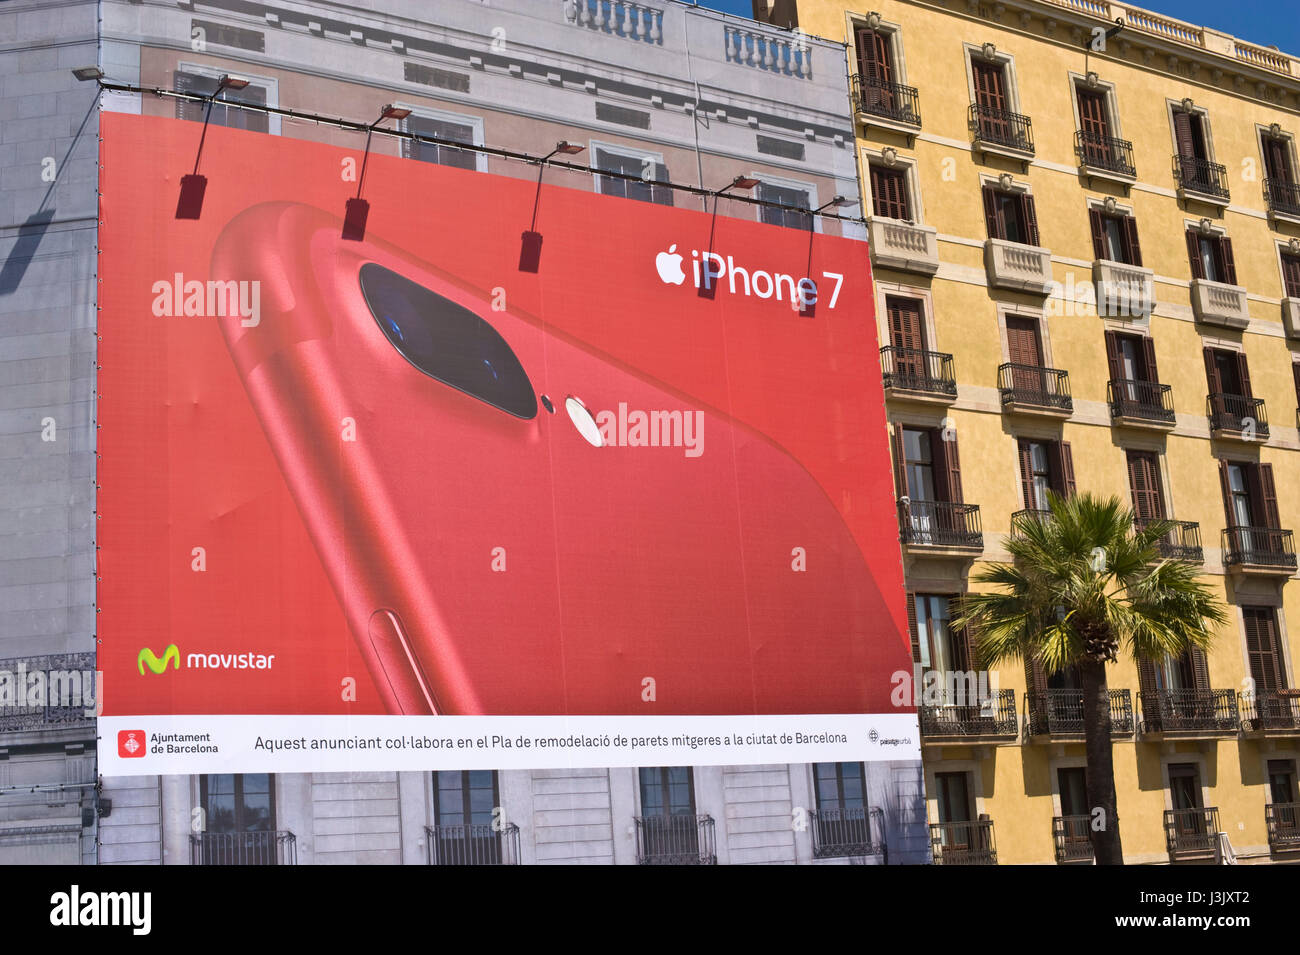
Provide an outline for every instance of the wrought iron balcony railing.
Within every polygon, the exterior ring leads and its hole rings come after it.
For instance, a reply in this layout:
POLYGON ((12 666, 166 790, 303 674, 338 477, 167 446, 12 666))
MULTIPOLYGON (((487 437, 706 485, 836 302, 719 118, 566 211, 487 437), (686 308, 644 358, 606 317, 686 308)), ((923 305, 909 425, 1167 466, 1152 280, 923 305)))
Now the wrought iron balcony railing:
POLYGON ((1067 412, 1073 411, 1068 372, 1058 369, 1014 363, 1004 363, 998 367, 998 385, 1003 406, 1022 405, 1067 412))
MULTIPOLYGON (((1166 533, 1157 543, 1157 550, 1162 557, 1187 561, 1193 563, 1202 563, 1205 558, 1201 541, 1198 522, 1169 520, 1161 522, 1171 525, 1166 533)), ((1135 524, 1140 528, 1154 522, 1138 519, 1135 524)))
POLYGON ((425 826, 427 864, 432 865, 516 865, 520 863, 518 826, 511 823, 496 829, 491 823, 425 826))
POLYGON ((1300 852, 1300 803, 1273 803, 1265 806, 1265 818, 1270 851, 1274 853, 1293 852, 1300 852))
POLYGON ((1290 529, 1250 526, 1225 528, 1223 532, 1223 549, 1225 566, 1253 565, 1284 570, 1297 568, 1297 561, 1293 533, 1290 529))
POLYGON ((1053 816, 1052 827, 1056 863, 1090 862, 1095 858, 1091 840, 1091 817, 1086 815, 1053 816))
MULTIPOLYGON (((1084 733, 1084 707, 1082 691, 1069 689, 1044 689, 1031 694, 1027 693, 1025 704, 1030 736, 1067 737, 1082 737, 1084 733)), ((1134 717, 1130 689, 1110 689, 1109 693, 1112 737, 1133 735, 1134 730, 1134 717)))
POLYGON ((1232 394, 1215 393, 1207 396, 1207 413, 1212 431, 1239 433, 1248 437, 1253 436, 1262 440, 1269 436, 1269 427, 1264 399, 1232 394))
POLYGON ((1242 718, 1242 730, 1249 733, 1276 731, 1300 734, 1300 695, 1285 694, 1274 692, 1257 692, 1252 694, 1239 694, 1239 708, 1242 718))
POLYGON ((716 865, 715 822, 709 815, 674 814, 635 817, 637 841, 637 862, 642 865, 716 865))
POLYGON ((983 539, 979 506, 939 501, 912 501, 905 499, 897 501, 901 543, 908 545, 983 548, 983 539))
POLYGON ((1235 735, 1239 728, 1240 718, 1235 692, 1231 689, 1207 690, 1185 689, 1163 689, 1148 693, 1139 692, 1138 696, 1142 714, 1141 732, 1145 734, 1158 733, 1192 735, 1235 735))
MULTIPOLYGON (((952 698, 962 701, 949 704, 924 704, 917 707, 922 738, 932 741, 944 739, 974 740, 979 739, 1016 739, 1020 730, 1014 701, 1016 692, 1010 689, 999 690, 986 701, 966 702, 978 697, 978 690, 968 685, 953 687, 952 698)), ((950 688, 945 684, 946 693, 950 688)))
POLYGON ((982 818, 972 822, 933 823, 929 824, 933 862, 939 865, 992 865, 997 863, 992 819, 982 818))
POLYGON ((1168 852, 1173 856, 1191 856, 1214 855, 1218 839, 1219 824, 1217 807, 1164 810, 1164 824, 1168 852))
POLYGON ((92 651, 63 654, 48 654, 0 659, 0 674, 6 674, 14 686, 23 686, 23 695, 12 694, 10 698, 24 702, 0 703, 0 732, 94 725, 97 689, 95 655, 92 651), (38 673, 42 675, 43 696, 35 700, 26 690, 32 682, 30 676, 38 673))
POLYGON ((1266 178, 1264 181, 1266 201, 1270 212, 1296 217, 1300 217, 1300 184, 1276 178, 1266 178))
POLYGON ((885 837, 884 813, 881 808, 827 808, 811 812, 813 849, 813 858, 835 858, 873 856, 880 856, 887 865, 888 853, 885 837))
POLYGON ((852 93, 856 112, 882 117, 901 124, 920 127, 919 99, 917 89, 906 85, 889 82, 873 77, 856 74, 852 77, 852 93))
POLYGON ((1034 522, 1046 522, 1052 519, 1052 511, 1045 509, 1026 509, 1013 512, 1011 519, 1010 535, 1014 540, 1022 537, 1022 529, 1025 523, 1034 522))
POLYGON ((1076 152, 1081 163, 1086 166, 1111 172, 1130 177, 1136 177, 1132 145, 1130 141, 1101 135, 1090 131, 1078 130, 1076 134, 1076 152))
POLYGON ((972 103, 970 107, 969 124, 975 135, 976 141, 1003 147, 1030 154, 1035 152, 1032 128, 1030 117, 1007 110, 972 103))
POLYGON ((880 349, 884 388, 952 398, 956 398, 957 391, 952 354, 934 351, 888 346, 880 349))
POLYGON ((1152 382, 1126 379, 1108 381, 1108 400, 1112 418, 1126 418, 1173 424, 1176 420, 1172 402, 1172 389, 1170 385, 1152 382))
POLYGON ((1225 200, 1230 198, 1226 169, 1224 165, 1199 158, 1175 154, 1174 160, 1176 176, 1183 190, 1225 200))
POLYGON ((190 835, 191 865, 250 865, 265 866, 297 864, 295 835, 286 829, 248 832, 220 833, 207 831, 190 835))

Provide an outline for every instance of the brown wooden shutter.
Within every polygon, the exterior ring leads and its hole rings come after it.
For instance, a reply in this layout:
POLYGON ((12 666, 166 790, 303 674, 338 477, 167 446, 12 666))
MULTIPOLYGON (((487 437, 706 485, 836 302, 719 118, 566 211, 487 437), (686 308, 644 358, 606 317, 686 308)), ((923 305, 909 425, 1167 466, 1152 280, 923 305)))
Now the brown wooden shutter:
POLYGON ((1098 209, 1089 209, 1089 220, 1094 250, 1094 257, 1099 260, 1104 260, 1109 258, 1107 254, 1102 214, 1098 209))
POLYGON ((903 220, 910 218, 906 185, 906 174, 902 171, 871 165, 870 169, 873 209, 874 215, 903 220))
POLYGON ((936 482, 942 495, 941 500, 953 503, 963 503, 959 458, 956 436, 952 436, 950 440, 944 440, 942 429, 931 429, 930 434, 932 461, 934 461, 936 482))
POLYGON ((1221 236, 1217 239, 1223 267, 1223 280, 1226 284, 1233 285, 1237 284, 1234 259, 1231 239, 1226 236, 1221 236))
POLYGON ((1192 278, 1197 279, 1205 279, 1206 277, 1203 263, 1200 256, 1199 238, 1197 234, 1190 229, 1185 232, 1192 278))
POLYGON ((1005 321, 1007 337, 1009 359, 1011 363, 1037 367, 1042 366, 1042 353, 1039 342, 1039 332, 1036 320, 1022 317, 1008 316, 1005 321))
POLYGON ((1226 526, 1230 528, 1237 526, 1236 516, 1232 500, 1231 484, 1229 474, 1229 462, 1220 459, 1219 467, 1220 482, 1226 521, 1226 526))
MULTIPOLYGON (((916 611, 916 597, 915 593, 907 592, 906 600, 907 621, 912 649, 914 665, 921 663, 921 658, 918 625, 916 611)), ((914 700, 920 699, 919 687, 914 687, 914 700)))
POLYGON ((1183 157, 1196 158, 1195 144, 1192 129, 1193 114, 1179 110, 1173 113, 1175 136, 1178 154, 1183 157))
POLYGON ((1120 360, 1118 336, 1114 331, 1107 330, 1103 333, 1110 380, 1119 381, 1123 379, 1123 374, 1120 360))
POLYGON ((991 186, 986 186, 982 189, 986 219, 986 226, 989 238, 994 239, 1001 239, 1005 238, 998 213, 997 194, 991 186))
POLYGON ((1027 193, 1021 193, 1020 198, 1021 209, 1028 233, 1028 245, 1039 246, 1040 242, 1034 198, 1027 193))
POLYGON ((1284 670, 1278 657, 1274 613, 1272 608, 1244 607, 1242 611, 1251 675, 1255 681, 1257 693, 1273 693, 1285 687, 1284 670))
POLYGON ((1282 255, 1282 263, 1285 293, 1287 297, 1300 298, 1300 257, 1288 255, 1282 255))
POLYGON ((1058 445, 1061 469, 1061 478, 1064 496, 1073 497, 1077 491, 1071 448, 1069 442, 1061 441, 1058 445))
POLYGON ((1253 397, 1253 393, 1249 374, 1247 357, 1244 352, 1236 352, 1236 360, 1241 391, 1241 395, 1245 397, 1253 397))
POLYGON ((1159 732, 1159 706, 1155 664, 1151 661, 1146 659, 1138 659, 1137 664, 1139 683, 1139 691, 1141 695, 1141 717, 1146 724, 1148 732, 1159 732))
POLYGON ((1046 703, 1043 693, 1048 687, 1045 669, 1040 659, 1032 654, 1025 659, 1025 670, 1027 697, 1029 702, 1026 715, 1030 719, 1032 727, 1044 730, 1046 703))
POLYGON ((1222 384, 1216 359, 1216 350, 1206 346, 1203 351, 1209 394, 1222 394, 1222 384))
POLYGON ((1300 362, 1293 362, 1292 367, 1295 391, 1298 405, 1300 405, 1300 362))
POLYGON ((1270 136, 1265 139, 1265 145, 1264 154, 1267 177, 1287 183, 1292 181, 1292 172, 1289 154, 1286 142, 1270 136))
POLYGON ((1033 495, 1032 464, 1032 455, 1030 449, 1030 442, 1021 439, 1018 443, 1018 453, 1024 509, 1033 509, 1037 506, 1033 495))
POLYGON ((861 26, 856 32, 856 43, 860 67, 862 75, 886 83, 893 81, 892 57, 890 47, 889 38, 886 34, 861 26))
POLYGON ((999 111, 1007 109, 1006 102, 1003 67, 999 64, 977 60, 973 60, 972 65, 976 102, 980 106, 999 111))
POLYGON ((1143 360, 1145 367, 1146 380, 1152 383, 1159 383, 1160 381, 1156 359, 1153 339, 1149 336, 1142 336, 1142 346, 1143 360))
POLYGON ((1128 215, 1121 219, 1127 244, 1128 264, 1138 267, 1142 267, 1142 258, 1135 217, 1128 215))
POLYGON ((888 296, 886 300, 887 318, 890 328, 891 342, 895 347, 920 351, 925 347, 923 326, 920 301, 916 299, 888 296))
POLYGON ((1109 136, 1106 112, 1106 104, 1104 95, 1082 88, 1077 88, 1077 96, 1082 131, 1099 139, 1105 139, 1109 136))
POLYGON ((905 454, 903 435, 903 425, 895 422, 891 439, 893 456, 896 493, 899 498, 908 496, 905 454))
POLYGON ((1280 516, 1276 488, 1272 464, 1259 464, 1258 470, 1265 525, 1271 529, 1281 529, 1280 516))
POLYGON ((1211 683, 1209 675, 1207 654, 1200 648, 1194 646, 1189 648, 1189 653, 1195 688, 1198 692, 1207 693, 1211 690, 1211 683))
POLYGON ((1164 518, 1164 512, 1162 495, 1159 478, 1159 469, 1157 457, 1151 452, 1128 451, 1127 456, 1131 491, 1135 514, 1139 520, 1146 521, 1164 518))

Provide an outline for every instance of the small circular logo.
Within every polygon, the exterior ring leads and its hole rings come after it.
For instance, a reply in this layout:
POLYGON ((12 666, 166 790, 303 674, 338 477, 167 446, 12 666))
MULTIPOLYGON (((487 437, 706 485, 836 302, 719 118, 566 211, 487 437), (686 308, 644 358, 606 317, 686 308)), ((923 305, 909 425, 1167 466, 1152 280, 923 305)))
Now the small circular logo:
POLYGON ((873 744, 879 741, 879 734, 873 726, 870 730, 868 735, 869 739, 873 744))

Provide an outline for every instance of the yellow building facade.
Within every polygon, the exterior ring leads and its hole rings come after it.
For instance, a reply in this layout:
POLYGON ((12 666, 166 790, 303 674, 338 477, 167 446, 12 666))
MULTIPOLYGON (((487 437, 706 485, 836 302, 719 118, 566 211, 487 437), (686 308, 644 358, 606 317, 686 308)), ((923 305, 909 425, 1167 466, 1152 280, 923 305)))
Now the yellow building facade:
MULTIPOLYGON (((1292 529, 1300 524, 1300 164, 1300 59, 1201 27, 1101 0, 860 0, 801 0, 796 4, 755 4, 760 16, 845 43, 877 293, 877 315, 899 500, 899 524, 917 659, 924 669, 963 670, 974 651, 945 625, 949 603, 983 561, 1005 559, 1004 538, 1054 490, 1117 495, 1144 516, 1178 520, 1166 552, 1198 561, 1231 614, 1209 654, 1140 667, 1124 655, 1110 670, 1119 819, 1126 861, 1158 863, 1236 858, 1240 863, 1300 859, 1296 806, 1300 752, 1299 594, 1292 529)), ((991 706, 921 705, 928 817, 936 862, 1088 863, 1081 712, 1074 678, 1032 666, 999 668, 991 706)))

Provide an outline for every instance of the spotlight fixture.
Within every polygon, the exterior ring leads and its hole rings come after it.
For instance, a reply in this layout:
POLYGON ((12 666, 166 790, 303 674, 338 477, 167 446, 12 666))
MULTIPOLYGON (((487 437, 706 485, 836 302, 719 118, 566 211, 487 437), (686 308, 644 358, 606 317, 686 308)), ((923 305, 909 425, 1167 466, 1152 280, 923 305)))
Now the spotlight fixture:
POLYGON ((364 239, 369 208, 369 204, 362 196, 362 192, 373 131, 382 123, 388 119, 401 120, 411 116, 412 109, 389 103, 381 108, 378 118, 367 127, 367 134, 361 169, 358 179, 357 195, 346 200, 342 237, 347 240, 360 241, 364 239))
POLYGON ((103 78, 104 72, 96 66, 86 66, 73 69, 72 73, 78 81, 97 81, 103 78))
POLYGON ((732 182, 720 189, 714 192, 713 195, 719 196, 732 189, 747 190, 752 190, 760 183, 760 179, 739 175, 734 178, 732 182))
POLYGON ((851 200, 842 195, 836 195, 830 200, 817 208, 814 212, 820 212, 830 207, 841 207, 853 204, 851 200))
POLYGON ((575 155, 584 151, 587 147, 583 144, 570 142, 562 140, 556 143, 556 147, 543 158, 543 161, 547 160, 557 154, 570 155, 575 155))

